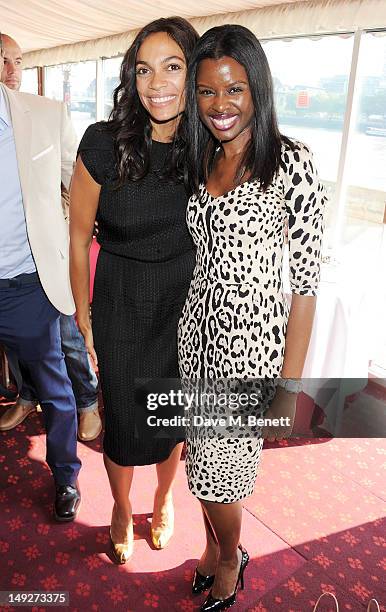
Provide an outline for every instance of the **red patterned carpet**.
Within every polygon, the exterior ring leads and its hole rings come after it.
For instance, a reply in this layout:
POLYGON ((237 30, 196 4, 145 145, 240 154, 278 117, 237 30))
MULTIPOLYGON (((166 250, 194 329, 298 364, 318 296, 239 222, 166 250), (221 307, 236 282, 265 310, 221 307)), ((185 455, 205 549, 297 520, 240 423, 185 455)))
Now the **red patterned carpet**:
MULTIPOLYGON (((98 442, 78 445, 83 464, 80 481, 83 496, 81 510, 75 524, 57 525, 51 518, 52 480, 44 462, 45 442, 39 415, 34 415, 12 432, 0 434, 0 590, 66 590, 70 595, 70 610, 139 612, 151 610, 189 612, 197 610, 202 599, 190 596, 190 583, 194 567, 204 545, 199 506, 186 488, 183 462, 181 462, 175 489, 176 529, 174 537, 168 548, 162 551, 152 550, 149 535, 149 524, 155 480, 154 468, 137 468, 133 485, 133 506, 135 514, 135 550, 131 563, 117 567, 109 554, 108 529, 112 502, 98 442)), ((318 595, 324 590, 335 592, 342 611, 365 611, 368 599, 376 597, 386 612, 386 520, 385 439, 318 440, 265 445, 255 493, 245 503, 242 541, 249 551, 252 560, 246 573, 246 590, 240 593, 234 610, 253 612, 311 612, 318 595)), ((320 610, 332 610, 327 605, 320 610)))

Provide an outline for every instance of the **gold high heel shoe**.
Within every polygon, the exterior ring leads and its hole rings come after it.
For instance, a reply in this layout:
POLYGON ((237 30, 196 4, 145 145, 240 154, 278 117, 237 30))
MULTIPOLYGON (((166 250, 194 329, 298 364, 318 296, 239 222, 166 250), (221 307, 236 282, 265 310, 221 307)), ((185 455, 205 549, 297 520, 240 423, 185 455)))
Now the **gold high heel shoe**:
MULTIPOLYGON (((129 559, 132 555, 133 551, 133 542, 134 540, 133 529, 132 519, 127 529, 125 540, 122 542, 115 542, 112 535, 112 524, 110 527, 110 541, 113 553, 114 558, 118 564, 125 564, 129 559)), ((113 517, 112 522, 113 524, 113 517)), ((114 509, 113 512, 114 515, 114 509)))
POLYGON ((174 530, 174 510, 173 503, 169 502, 164 508, 166 509, 161 513, 161 521, 159 525, 155 528, 151 524, 151 537, 153 545, 157 549, 161 549, 165 548, 168 544, 173 534, 174 530))

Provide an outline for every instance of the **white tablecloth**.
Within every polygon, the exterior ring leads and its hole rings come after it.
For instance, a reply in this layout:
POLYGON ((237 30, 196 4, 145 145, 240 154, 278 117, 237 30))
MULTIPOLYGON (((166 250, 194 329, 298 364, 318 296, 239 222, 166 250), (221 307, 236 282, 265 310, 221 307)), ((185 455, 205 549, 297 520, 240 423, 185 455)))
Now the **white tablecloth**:
MULTIPOLYGON (((312 333, 303 373, 304 392, 313 399, 323 410, 327 420, 325 427, 335 435, 339 435, 339 427, 346 397, 363 389, 368 382, 368 368, 374 331, 368 288, 366 283, 355 283, 338 268, 327 264, 323 264, 312 333)), ((285 267, 284 274, 286 295, 290 305, 291 297, 287 271, 285 267)))

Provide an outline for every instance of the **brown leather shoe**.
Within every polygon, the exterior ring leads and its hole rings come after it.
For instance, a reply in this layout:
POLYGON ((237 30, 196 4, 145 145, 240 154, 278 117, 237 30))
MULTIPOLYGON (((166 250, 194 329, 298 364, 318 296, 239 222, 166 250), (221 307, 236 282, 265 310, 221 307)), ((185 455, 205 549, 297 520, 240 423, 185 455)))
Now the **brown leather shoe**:
POLYGON ((102 422, 100 417, 98 408, 94 409, 96 410, 85 412, 81 412, 79 417, 78 436, 79 440, 83 442, 95 440, 98 437, 102 430, 102 422))
POLYGON ((1 414, 0 419, 0 431, 6 431, 10 430, 14 428, 25 420, 29 414, 36 411, 36 402, 31 402, 23 404, 17 401, 15 405, 10 407, 1 414))

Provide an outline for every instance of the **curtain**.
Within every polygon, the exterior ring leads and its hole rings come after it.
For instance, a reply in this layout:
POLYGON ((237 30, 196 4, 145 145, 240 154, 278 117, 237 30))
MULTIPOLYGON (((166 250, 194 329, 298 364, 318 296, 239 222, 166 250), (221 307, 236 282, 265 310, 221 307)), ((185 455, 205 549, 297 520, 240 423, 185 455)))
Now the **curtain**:
MULTIPOLYGON (((386 0, 312 0, 276 5, 247 11, 227 13, 190 19, 191 22, 201 34, 213 26, 228 23, 243 25, 254 31, 258 38, 282 38, 303 35, 321 35, 330 33, 351 32, 361 28, 366 29, 386 28, 386 0)), ((94 60, 100 57, 111 57, 124 53, 134 38, 136 31, 129 31, 124 33, 68 45, 64 45, 24 54, 24 68, 90 60, 94 60)), ((168 2, 168 14, 178 14, 179 1, 168 2)), ((152 20, 155 16, 150 6, 148 21, 152 20)), ((127 10, 127 0, 122 0, 122 10, 127 10)), ((87 24, 87 13, 84 18, 87 24)))

